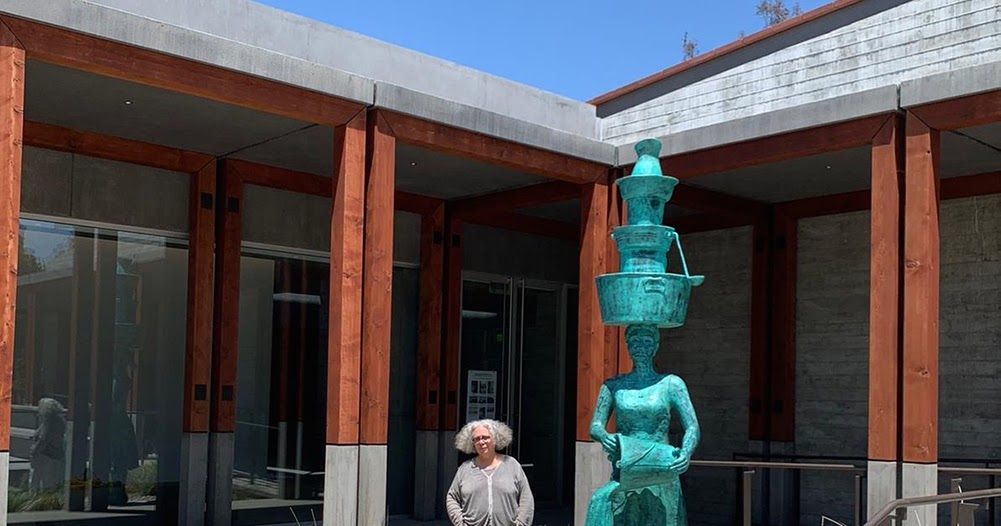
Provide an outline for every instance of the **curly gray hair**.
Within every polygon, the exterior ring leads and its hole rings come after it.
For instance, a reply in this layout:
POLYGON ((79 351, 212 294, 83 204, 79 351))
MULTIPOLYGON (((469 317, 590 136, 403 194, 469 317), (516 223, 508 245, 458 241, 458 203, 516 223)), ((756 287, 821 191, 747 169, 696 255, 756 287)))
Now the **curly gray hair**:
POLYGON ((457 434, 455 440, 455 447, 462 452, 469 454, 475 454, 475 449, 473 443, 473 431, 479 427, 483 427, 487 429, 492 437, 495 450, 501 450, 507 447, 513 441, 513 432, 509 426, 502 422, 490 419, 478 420, 467 423, 457 434))

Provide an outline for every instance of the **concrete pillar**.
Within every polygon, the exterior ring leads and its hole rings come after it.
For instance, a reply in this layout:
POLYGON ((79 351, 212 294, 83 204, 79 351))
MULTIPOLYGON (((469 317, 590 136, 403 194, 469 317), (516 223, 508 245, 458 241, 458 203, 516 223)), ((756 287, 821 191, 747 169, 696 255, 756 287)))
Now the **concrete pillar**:
POLYGON ((460 453, 456 450, 454 444, 456 435, 456 431, 447 430, 439 431, 438 444, 438 458, 439 466, 437 490, 437 494, 435 500, 435 505, 436 513, 438 518, 446 518, 444 503, 445 496, 450 486, 458 467, 458 461, 460 453))
MULTIPOLYGON (((938 476, 937 464, 926 464, 903 462, 901 474, 902 482, 902 498, 934 495, 938 493, 937 480, 938 476)), ((912 507, 908 508, 908 515, 903 526, 925 526, 937 524, 937 505, 925 505, 927 506, 912 507)))
POLYGON ((327 445, 326 450, 323 521, 323 526, 355 526, 358 522, 358 506, 359 488, 358 484, 359 466, 359 445, 327 445))
POLYGON ((898 480, 898 466, 897 462, 887 461, 869 460, 867 466, 867 473, 866 518, 871 518, 888 503, 897 498, 898 480))
POLYGON ((386 524, 387 518, 387 472, 388 468, 387 451, 387 445, 382 444, 378 445, 359 445, 358 496, 358 509, 359 525, 372 525, 377 526, 386 524))
POLYGON ((206 461, 209 456, 209 434, 204 432, 189 433, 185 432, 182 437, 181 452, 181 471, 179 493, 179 523, 188 526, 202 526, 205 522, 207 479, 208 475, 207 471, 208 465, 206 461))
POLYGON ((575 475, 574 526, 583 526, 591 496, 593 492, 611 480, 612 467, 606 454, 599 443, 591 442, 577 441, 575 456, 575 475))
POLYGON ((414 506, 413 515, 414 519, 422 521, 429 521, 434 519, 436 514, 436 504, 438 500, 437 490, 438 484, 439 457, 438 453, 439 431, 417 430, 416 435, 414 476, 414 506))
MULTIPOLYGON (((206 514, 210 525, 217 526, 229 526, 232 522, 232 500, 234 449, 234 432, 213 432, 209 434, 208 445, 209 452, 208 459, 208 481, 206 514)), ((182 500, 186 498, 182 494, 182 500)))

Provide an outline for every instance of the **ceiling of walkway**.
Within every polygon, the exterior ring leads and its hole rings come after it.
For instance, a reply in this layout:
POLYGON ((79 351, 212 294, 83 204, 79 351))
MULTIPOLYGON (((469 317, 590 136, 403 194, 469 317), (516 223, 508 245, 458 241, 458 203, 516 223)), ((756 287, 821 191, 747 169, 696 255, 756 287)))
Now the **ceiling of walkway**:
MULTIPOLYGON (((29 60, 27 65, 25 115, 28 120, 220 156, 246 160, 324 176, 332 173, 333 133, 330 128, 138 84, 29 60)), ((685 183, 723 193, 769 203, 868 189, 870 154, 868 148, 858 148, 686 179, 685 183)), ((475 196, 546 181, 542 177, 402 144, 397 146, 397 186, 399 190, 449 200, 475 196)), ((942 134, 942 178, 1001 171, 1001 122, 942 134)), ((537 217, 570 222, 579 222, 579 202, 574 200, 519 211, 537 217)), ((680 217, 693 211, 669 206, 667 217, 680 217)))

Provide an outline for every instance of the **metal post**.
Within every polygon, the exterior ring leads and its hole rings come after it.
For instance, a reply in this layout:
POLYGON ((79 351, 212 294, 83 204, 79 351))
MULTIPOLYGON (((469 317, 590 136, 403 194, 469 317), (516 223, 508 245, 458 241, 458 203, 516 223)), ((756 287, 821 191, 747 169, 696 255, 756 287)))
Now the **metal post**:
POLYGON ((745 470, 743 473, 742 483, 743 499, 743 526, 752 526, 752 515, 751 511, 752 493, 752 489, 754 470, 745 470))
POLYGON ((861 526, 862 492, 862 475, 857 473, 854 477, 854 490, 855 494, 854 505, 854 526, 861 526))
MULTIPOLYGON (((950 526, 957 526, 959 518, 959 502, 953 502, 950 506, 950 526)), ((962 478, 953 478, 950 485, 951 493, 956 493, 960 491, 962 482, 962 478)))

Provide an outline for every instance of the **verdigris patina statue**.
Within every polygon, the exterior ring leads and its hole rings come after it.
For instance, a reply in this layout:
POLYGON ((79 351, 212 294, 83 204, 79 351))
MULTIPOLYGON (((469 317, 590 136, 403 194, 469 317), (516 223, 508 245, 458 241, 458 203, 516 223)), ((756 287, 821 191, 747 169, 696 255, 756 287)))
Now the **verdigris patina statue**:
POLYGON ((611 481, 594 492, 590 501, 584 526, 680 526, 688 524, 679 476, 686 471, 700 437, 698 421, 685 383, 678 376, 658 374, 654 369, 652 360, 659 349, 660 329, 678 327, 684 323, 691 288, 702 283, 703 276, 689 276, 679 237, 673 228, 662 225, 665 202, 670 200, 678 180, 662 174, 659 160, 660 142, 649 138, 635 145, 638 159, 630 176, 619 179, 616 183, 627 206, 627 225, 616 228, 612 235, 620 254, 620 272, 598 276, 597 287, 604 324, 626 327, 625 340, 634 367, 630 373, 607 379, 601 387, 590 427, 590 436, 601 444, 613 466, 611 481), (668 432, 672 412, 676 413, 685 431, 679 448, 669 443, 668 432), (667 273, 667 254, 673 242, 677 242, 684 274, 667 273), (615 433, 607 433, 606 426, 613 411, 616 417, 615 433))

